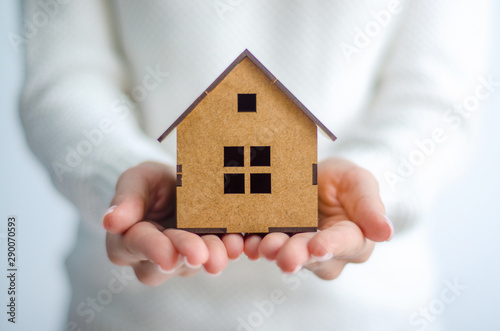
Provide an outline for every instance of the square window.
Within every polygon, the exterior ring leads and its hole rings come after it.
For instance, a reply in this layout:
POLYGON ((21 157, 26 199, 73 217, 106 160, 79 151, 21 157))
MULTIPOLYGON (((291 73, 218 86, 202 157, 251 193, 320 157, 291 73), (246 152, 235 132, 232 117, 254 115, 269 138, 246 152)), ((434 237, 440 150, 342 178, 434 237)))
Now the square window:
POLYGON ((245 185, 244 174, 224 174, 224 194, 244 194, 245 192, 245 185))
POLYGON ((250 161, 250 165, 253 166, 270 166, 270 146, 252 146, 251 148, 250 161))
POLYGON ((244 147, 240 146, 238 147, 224 147, 224 167, 243 167, 244 165, 244 147))
POLYGON ((256 94, 238 94, 238 112, 256 112, 256 94))
POLYGON ((256 174, 250 174, 250 193, 255 194, 261 194, 259 193, 270 194, 271 192, 271 174, 269 173, 260 173, 256 174))

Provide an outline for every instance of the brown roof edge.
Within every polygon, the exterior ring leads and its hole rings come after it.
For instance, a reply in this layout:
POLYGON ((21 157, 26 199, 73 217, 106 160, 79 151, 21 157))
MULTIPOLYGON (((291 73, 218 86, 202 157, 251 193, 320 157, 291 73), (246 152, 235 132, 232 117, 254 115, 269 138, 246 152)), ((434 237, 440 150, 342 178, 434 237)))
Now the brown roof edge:
POLYGON ((291 92, 259 61, 255 57, 248 49, 245 49, 217 79, 193 102, 186 111, 185 110, 157 140, 161 142, 170 134, 209 93, 246 57, 248 57, 271 81, 294 102, 295 105, 302 111, 333 141, 337 139, 335 135, 314 116, 291 92))

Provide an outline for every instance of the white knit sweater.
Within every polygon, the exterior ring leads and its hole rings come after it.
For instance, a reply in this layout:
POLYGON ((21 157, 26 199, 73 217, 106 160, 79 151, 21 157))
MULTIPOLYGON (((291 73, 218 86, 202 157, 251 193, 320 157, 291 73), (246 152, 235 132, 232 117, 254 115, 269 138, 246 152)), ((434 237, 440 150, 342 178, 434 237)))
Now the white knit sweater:
POLYGON ((429 304, 433 274, 425 241, 425 229, 415 224, 423 207, 461 164, 476 116, 464 118, 453 110, 469 96, 473 96, 482 76, 488 36, 488 0, 466 1, 437 0, 267 1, 263 0, 161 1, 52 0, 48 1, 24 1, 26 48, 26 80, 21 99, 21 117, 30 146, 51 175, 55 186, 79 208, 82 216, 76 244, 66 263, 74 293, 69 311, 68 330, 276 330, 408 330, 422 326, 418 308, 429 304), (319 159, 339 154, 373 171, 378 176, 389 216, 395 224, 397 236, 390 244, 380 244, 367 264, 348 266, 339 280, 324 282, 305 272, 285 277, 270 262, 233 261, 221 276, 215 278, 203 273, 191 278, 170 280, 158 288, 146 288, 131 277, 131 268, 118 268, 107 261, 100 218, 112 198, 117 177, 126 169, 148 159, 175 164, 175 135, 171 135, 161 146, 155 139, 175 120, 246 47, 339 138, 334 144, 320 136, 319 159))

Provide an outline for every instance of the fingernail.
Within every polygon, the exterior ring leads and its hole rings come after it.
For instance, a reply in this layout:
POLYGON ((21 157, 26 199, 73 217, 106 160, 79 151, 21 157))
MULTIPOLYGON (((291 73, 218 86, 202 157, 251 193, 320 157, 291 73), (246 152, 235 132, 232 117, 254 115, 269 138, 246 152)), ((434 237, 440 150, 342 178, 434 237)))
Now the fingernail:
POLYGON ((290 272, 286 272, 290 274, 295 274, 299 272, 303 267, 304 266, 300 264, 298 265, 297 265, 293 271, 290 272))
MULTIPOLYGON (((174 267, 170 270, 166 270, 162 268, 159 264, 155 264, 159 272, 163 273, 164 274, 171 274, 173 273, 182 266, 184 265, 184 261, 181 254, 180 256, 180 253, 177 259, 177 263, 175 267, 174 267)), ((155 263, 152 261, 151 261, 151 262, 155 263)))
POLYGON ((383 215, 384 218, 386 222, 389 226, 391 230, 391 232, 390 237, 385 241, 387 242, 391 240, 393 236, 394 232, 394 227, 392 223, 389 218, 385 215, 383 215))
POLYGON ((183 259, 185 265, 189 268, 193 269, 197 269, 201 267, 203 265, 201 264, 197 265, 193 265, 188 262, 187 257, 184 256, 183 259))
POLYGON ((101 222, 102 227, 106 229, 104 225, 104 220, 105 216, 111 213, 116 209, 117 205, 114 205, 112 206, 106 210, 107 211, 103 214, 101 222))
POLYGON ((220 271, 216 273, 214 274, 215 273, 211 273, 207 272, 208 275, 215 277, 221 275, 222 271, 220 271))
POLYGON ((229 260, 234 262, 239 261, 239 260, 241 256, 241 255, 233 259, 229 259, 229 260))
POLYGON ((319 256, 311 255, 313 261, 316 262, 321 262, 329 260, 333 257, 333 253, 329 252, 322 256, 319 256))
POLYGON ((159 272, 163 274, 173 274, 176 270, 177 268, 174 267, 174 268, 170 270, 166 270, 162 268, 159 264, 155 264, 156 267, 159 272))

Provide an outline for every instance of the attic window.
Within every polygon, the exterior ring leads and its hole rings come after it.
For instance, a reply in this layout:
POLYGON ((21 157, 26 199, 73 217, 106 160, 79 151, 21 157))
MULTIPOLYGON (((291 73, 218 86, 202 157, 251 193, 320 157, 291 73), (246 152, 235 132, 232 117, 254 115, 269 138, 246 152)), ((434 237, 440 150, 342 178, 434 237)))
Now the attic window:
POLYGON ((238 94, 238 112, 256 112, 256 94, 238 94))

